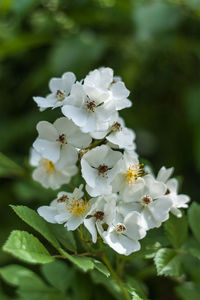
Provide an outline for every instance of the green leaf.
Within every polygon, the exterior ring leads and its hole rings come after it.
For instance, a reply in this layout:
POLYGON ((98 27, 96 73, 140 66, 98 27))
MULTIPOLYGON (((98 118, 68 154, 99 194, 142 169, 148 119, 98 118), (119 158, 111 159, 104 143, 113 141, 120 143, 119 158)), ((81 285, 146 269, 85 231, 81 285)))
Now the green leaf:
POLYGON ((176 291, 180 298, 184 300, 189 300, 187 299, 194 300, 199 300, 200 290, 199 286, 197 286, 192 282, 188 282, 176 288, 176 291))
POLYGON ((199 249, 195 248, 190 248, 189 251, 192 255, 200 260, 200 246, 199 249))
POLYGON ((94 269, 95 267, 99 272, 103 273, 106 277, 109 277, 110 275, 110 273, 106 266, 101 262, 97 260, 93 260, 94 265, 94 269))
POLYGON ((73 232, 72 231, 68 231, 63 225, 57 224, 49 224, 52 231, 56 237, 59 242, 67 249, 73 252, 75 252, 77 251, 76 242, 74 238, 73 232))
POLYGON ((58 248, 59 250, 60 246, 50 228, 47 222, 33 210, 25 206, 17 206, 11 205, 12 208, 19 217, 25 222, 32 227, 48 240, 57 250, 58 248))
POLYGON ((11 300, 11 298, 6 295, 1 291, 0 292, 0 299, 3 300, 11 300))
POLYGON ((189 225, 194 235, 198 242, 200 242, 200 233, 199 228, 200 212, 200 205, 194 202, 193 202, 188 211, 188 217, 189 225))
POLYGON ((171 276, 177 277, 181 276, 181 265, 180 258, 176 251, 172 249, 162 248, 157 253, 154 259, 155 265, 156 265, 157 273, 158 275, 171 276))
MULTIPOLYGON (((33 300, 41 299, 52 300, 66 300, 68 299, 56 289, 54 288, 49 287, 39 276, 32 271, 22 266, 18 265, 12 265, 1 268, 0 269, 0 273, 3 279, 10 284, 18 287, 17 294, 21 297, 18 299, 23 300, 28 300, 26 299, 33 300)), ((54 272, 55 282, 58 275, 59 277, 59 272, 55 277, 55 273, 54 272)))
POLYGON ((49 252, 47 250, 39 240, 31 234, 28 233, 28 232, 16 230, 12 231, 7 241, 3 247, 3 251, 7 252, 21 260, 26 262, 35 264, 36 263, 42 263, 40 264, 48 263, 54 261, 54 258, 50 256, 49 252))
POLYGON ((178 218, 173 215, 171 215, 169 219, 164 223, 164 227, 165 233, 169 241, 174 248, 179 248, 182 246, 186 239, 188 234, 188 229, 187 220, 184 214, 181 218, 178 218))
POLYGON ((92 258, 88 257, 84 257, 76 256, 77 257, 72 256, 66 252, 64 250, 60 249, 60 253, 65 257, 71 262, 75 265, 80 269, 85 272, 88 272, 86 271, 94 269, 94 263, 92 258))
POLYGON ((127 291, 134 297, 131 299, 136 300, 148 300, 148 298, 146 296, 146 291, 147 293, 146 287, 142 283, 137 280, 133 279, 133 277, 128 277, 127 280, 126 285, 128 286, 126 287, 127 291))
POLYGON ((11 265, 0 268, 0 274, 3 279, 8 283, 14 286, 31 287, 42 287, 46 286, 46 285, 39 276, 32 271, 20 265, 12 264, 14 265, 11 265))
POLYGON ((111 277, 107 278, 101 273, 95 270, 93 270, 90 274, 91 277, 94 283, 97 284, 103 285, 110 293, 113 297, 115 299, 122 300, 123 298, 123 296, 120 289, 115 280, 111 277))
POLYGON ((24 169, 17 164, 9 158, 2 153, 0 151, 0 177, 5 177, 20 176, 24 174, 24 169))
POLYGON ((42 265, 41 269, 43 274, 48 282, 53 286, 62 292, 65 293, 67 289, 71 284, 72 279, 74 275, 74 271, 71 267, 71 270, 66 263, 67 262, 57 260, 49 264, 42 265))

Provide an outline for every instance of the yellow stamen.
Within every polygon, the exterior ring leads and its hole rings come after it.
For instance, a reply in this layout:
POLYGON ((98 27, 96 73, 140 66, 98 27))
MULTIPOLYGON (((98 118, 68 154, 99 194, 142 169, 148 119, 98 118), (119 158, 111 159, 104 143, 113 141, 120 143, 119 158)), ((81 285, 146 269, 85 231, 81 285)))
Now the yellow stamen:
POLYGON ((144 174, 144 169, 143 164, 135 164, 137 165, 133 165, 128 168, 125 175, 125 179, 129 184, 134 183, 137 179, 138 177, 142 177, 144 174))
POLYGON ((66 203, 67 209, 71 214, 75 216, 79 216, 83 214, 89 209, 90 205, 87 201, 85 201, 82 199, 81 198, 79 199, 72 198, 71 201, 67 201, 66 203))
POLYGON ((47 159, 43 159, 42 161, 42 165, 43 165, 47 173, 52 173, 56 171, 55 167, 52 161, 47 159))

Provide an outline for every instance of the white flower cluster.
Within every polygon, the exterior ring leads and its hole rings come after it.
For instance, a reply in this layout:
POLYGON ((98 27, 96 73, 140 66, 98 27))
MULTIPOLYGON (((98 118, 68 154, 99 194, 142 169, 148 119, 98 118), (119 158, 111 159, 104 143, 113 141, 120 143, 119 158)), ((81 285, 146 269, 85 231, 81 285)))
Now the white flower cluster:
POLYGON ((84 79, 78 82, 73 73, 67 72, 60 78, 51 78, 49 86, 51 92, 46 98, 36 97, 34 99, 41 111, 47 108, 53 108, 60 107, 64 116, 58 119, 52 124, 46 121, 39 122, 37 126, 39 136, 33 144, 30 162, 36 168, 33 173, 33 178, 47 188, 58 189, 63 184, 69 183, 71 179, 80 169, 83 184, 75 188, 72 194, 64 191, 58 193, 57 198, 51 202, 49 206, 43 206, 38 209, 38 213, 48 222, 62 224, 69 230, 76 230, 82 223, 91 234, 92 240, 95 244, 99 233, 104 242, 120 254, 128 255, 140 249, 139 240, 143 238, 148 230, 159 226, 169 218, 169 212, 181 217, 180 208, 186 208, 190 199, 185 195, 178 195, 178 181, 174 178, 170 179, 173 169, 162 167, 156 178, 151 172, 145 173, 143 165, 139 161, 135 148, 135 133, 130 129, 126 128, 123 119, 119 117, 118 110, 132 106, 128 98, 129 92, 119 77, 114 77, 112 68, 101 68, 90 72, 84 79))

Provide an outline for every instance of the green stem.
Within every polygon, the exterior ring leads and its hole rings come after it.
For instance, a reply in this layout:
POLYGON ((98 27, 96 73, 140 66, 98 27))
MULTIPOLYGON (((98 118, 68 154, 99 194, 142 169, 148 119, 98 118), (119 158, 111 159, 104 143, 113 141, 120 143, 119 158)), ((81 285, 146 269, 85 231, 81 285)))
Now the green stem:
POLYGON ((128 291, 127 293, 126 289, 124 289, 123 285, 120 279, 117 275, 113 268, 108 260, 105 255, 102 258, 103 261, 107 267, 110 272, 112 276, 115 280, 119 287, 121 291, 124 296, 124 299, 128 300, 132 299, 129 296, 128 291))
POLYGON ((120 279, 122 277, 123 273, 123 272, 125 261, 124 259, 119 257, 119 255, 117 255, 117 260, 116 258, 117 264, 117 273, 120 279))
POLYGON ((96 147, 97 146, 101 145, 103 143, 105 143, 103 142, 107 139, 106 138, 102 138, 104 139, 97 140, 94 142, 84 150, 90 150, 96 147))

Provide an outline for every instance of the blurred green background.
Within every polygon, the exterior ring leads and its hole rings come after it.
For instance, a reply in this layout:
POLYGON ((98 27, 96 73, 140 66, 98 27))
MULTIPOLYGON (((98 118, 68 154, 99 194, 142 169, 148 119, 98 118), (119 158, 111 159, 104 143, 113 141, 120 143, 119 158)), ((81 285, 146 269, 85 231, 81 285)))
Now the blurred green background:
MULTIPOLYGON (((48 92, 48 82, 51 77, 60 76, 63 72, 70 71, 75 72, 78 79, 82 78, 92 69, 102 66, 108 66, 114 69, 116 75, 120 75, 131 92, 130 98, 133 102, 132 108, 121 112, 128 126, 136 130, 138 151, 141 156, 152 163, 155 173, 162 165, 175 167, 175 175, 181 175, 183 192, 189 194, 193 200, 199 201, 200 142, 200 0, 143 1, 138 0, 12 0, 0 0, 0 151, 18 164, 18 167, 1 155, 0 160, 1 187, 0 192, 0 245, 4 242, 12 228, 24 228, 24 224, 20 222, 8 206, 10 204, 25 204, 36 209, 41 203, 47 203, 53 198, 54 192, 44 190, 31 180, 29 173, 28 156, 31 145, 37 135, 35 127, 39 120, 55 120, 58 116, 58 110, 40 113, 32 99, 33 96, 45 96, 48 92), (20 166, 27 171, 21 170, 20 166)), ((11 258, 1 252, 0 264, 6 264, 11 258)), ((156 296, 152 299, 164 299, 156 296)))

